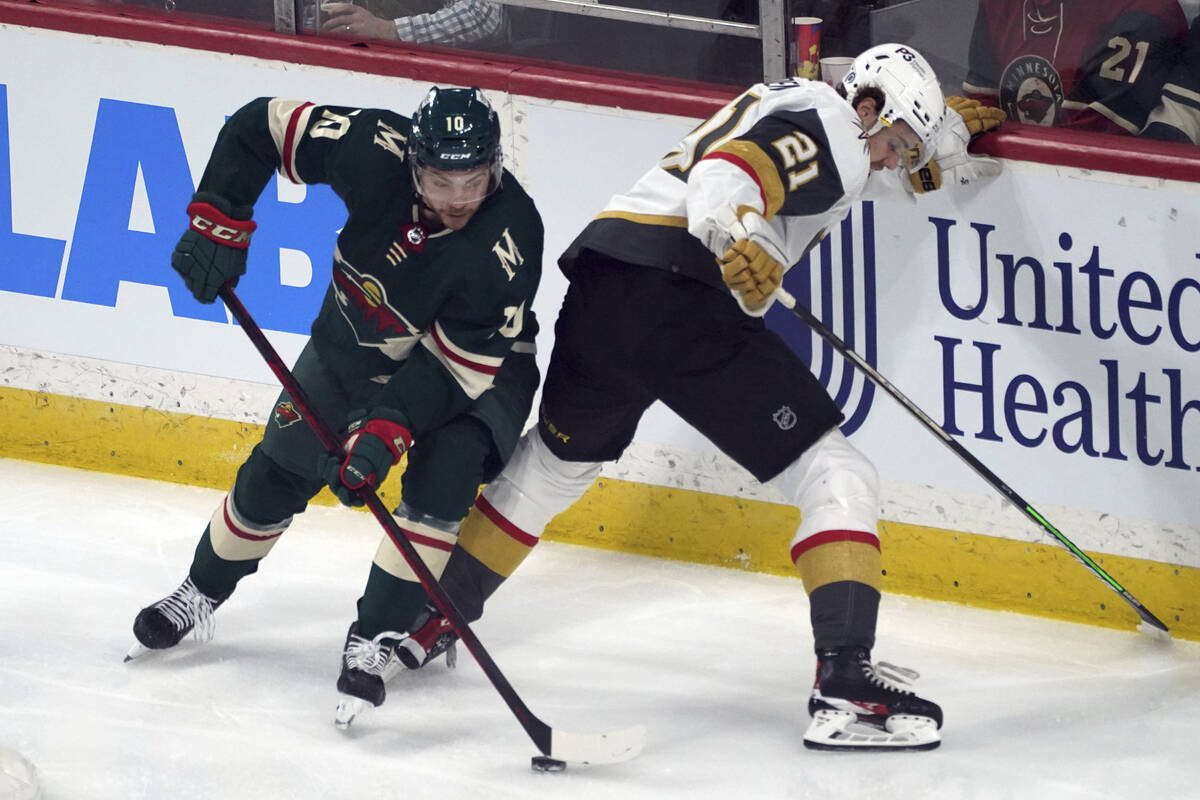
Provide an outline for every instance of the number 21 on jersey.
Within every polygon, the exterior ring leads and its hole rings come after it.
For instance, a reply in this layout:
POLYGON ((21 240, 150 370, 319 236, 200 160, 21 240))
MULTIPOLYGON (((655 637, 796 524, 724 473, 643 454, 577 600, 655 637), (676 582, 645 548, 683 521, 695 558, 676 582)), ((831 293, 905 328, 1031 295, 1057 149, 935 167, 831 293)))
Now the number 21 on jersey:
MULTIPOLYGON (((760 101, 760 97, 751 90, 741 95, 687 135, 678 148, 670 152, 660 161, 659 166, 673 176, 685 181, 698 161, 733 138, 736 131, 744 136, 749 130, 741 130, 743 122, 760 101)), ((770 146, 778 153, 780 169, 786 177, 787 191, 793 191, 817 177, 820 169, 816 159, 820 149, 809 135, 799 130, 793 130, 770 141, 770 146)), ((761 141, 751 146, 758 147, 764 145, 761 141)))

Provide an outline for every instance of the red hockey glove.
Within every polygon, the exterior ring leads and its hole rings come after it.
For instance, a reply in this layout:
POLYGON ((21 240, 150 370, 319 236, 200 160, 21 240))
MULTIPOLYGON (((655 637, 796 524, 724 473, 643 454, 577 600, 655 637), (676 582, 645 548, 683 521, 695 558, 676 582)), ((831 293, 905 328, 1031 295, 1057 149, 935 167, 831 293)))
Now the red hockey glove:
MULTIPOLYGON (((350 433, 344 445, 345 456, 328 455, 322 459, 321 474, 331 490, 344 505, 361 507, 364 503, 357 492, 366 487, 374 488, 383 482, 392 466, 396 465, 412 443, 412 436, 408 429, 398 421, 399 415, 383 409, 377 409, 368 416, 358 419, 349 426, 350 433)), ((360 416, 363 411, 353 415, 360 416)))
POLYGON ((249 219, 250 208, 235 208, 225 199, 217 195, 202 192, 196 194, 187 209, 190 221, 189 230, 183 234, 172 255, 171 263, 195 298, 202 303, 214 302, 220 288, 228 281, 236 282, 246 269, 247 248, 257 225, 249 219))

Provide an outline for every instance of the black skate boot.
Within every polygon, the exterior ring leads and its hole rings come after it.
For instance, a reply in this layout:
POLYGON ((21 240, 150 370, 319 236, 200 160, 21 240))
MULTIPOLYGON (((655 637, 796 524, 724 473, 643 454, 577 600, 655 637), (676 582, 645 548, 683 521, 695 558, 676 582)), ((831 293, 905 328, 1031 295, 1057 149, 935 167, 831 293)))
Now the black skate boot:
POLYGON ((197 588, 189 577, 170 595, 140 611, 134 620, 133 631, 137 642, 124 659, 128 661, 150 650, 160 650, 175 647, 190 631, 197 641, 205 642, 212 639, 214 632, 213 612, 232 594, 232 589, 214 598, 205 594, 197 588))
POLYGON ((419 614, 411 627, 416 631, 399 642, 396 652, 399 660, 404 666, 411 670, 419 669, 442 654, 446 654, 446 668, 455 668, 457 659, 456 644, 459 637, 445 617, 430 603, 419 614))
POLYGON ((808 704, 813 720, 803 739, 806 748, 829 750, 927 750, 939 747, 942 712, 938 705, 916 695, 905 687, 919 676, 916 672, 885 663, 871 665, 869 650, 860 646, 819 651, 815 685, 808 704))
POLYGON ((358 634, 359 624, 356 620, 349 628, 342 656, 341 671, 337 681, 337 690, 342 695, 335 714, 335 726, 343 730, 349 727, 356 717, 368 708, 380 706, 386 698, 385 680, 398 672, 402 668, 396 657, 396 647, 385 640, 395 641, 404 635, 393 631, 386 631, 371 639, 364 638, 358 634))

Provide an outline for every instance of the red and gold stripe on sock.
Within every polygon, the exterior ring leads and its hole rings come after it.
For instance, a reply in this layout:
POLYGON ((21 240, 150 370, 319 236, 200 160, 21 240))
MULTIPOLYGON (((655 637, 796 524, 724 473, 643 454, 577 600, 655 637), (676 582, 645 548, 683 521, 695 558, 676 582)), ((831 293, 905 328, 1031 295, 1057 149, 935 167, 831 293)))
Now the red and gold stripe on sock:
POLYGON ((792 559, 799 571, 806 590, 810 594, 821 586, 840 581, 856 581, 870 586, 878 590, 881 585, 882 561, 878 536, 870 532, 846 530, 827 530, 819 532, 793 544, 791 551, 792 559))
POLYGON ((491 570, 505 578, 509 577, 529 554, 540 539, 519 528, 497 511, 482 494, 477 499, 468 516, 461 526, 459 541, 461 547, 491 570))

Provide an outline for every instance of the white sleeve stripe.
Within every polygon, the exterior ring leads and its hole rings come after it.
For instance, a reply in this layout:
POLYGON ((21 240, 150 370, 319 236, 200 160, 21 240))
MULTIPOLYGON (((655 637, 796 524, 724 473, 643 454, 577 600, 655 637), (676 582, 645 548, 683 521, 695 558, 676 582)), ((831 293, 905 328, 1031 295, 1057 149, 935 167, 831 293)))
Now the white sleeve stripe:
POLYGON ((310 102, 275 100, 268 101, 268 123, 270 132, 280 158, 279 172, 291 182, 299 184, 303 183, 296 170, 295 157, 297 147, 307 128, 309 119, 314 105, 310 102))
POLYGON ((431 333, 439 348, 445 352, 447 357, 462 365, 466 368, 490 375, 494 375, 499 368, 503 361, 503 357, 489 356, 473 353, 454 345, 439 322, 435 321, 431 333))
POLYGON ((964 80, 962 88, 964 94, 987 95, 995 97, 999 96, 998 88, 994 87, 989 87, 976 85, 964 80))
POLYGON ((504 359, 497 357, 492 357, 469 353, 455 346, 449 341, 440 325, 435 321, 431 335, 422 338, 421 344, 432 353, 453 377, 465 394, 475 400, 491 387, 494 377, 504 359))
MULTIPOLYGON (((1131 122, 1099 101, 1097 101, 1082 107, 1090 108, 1131 134, 1138 134, 1139 128, 1131 122)), ((1067 108, 1073 107, 1071 102, 1064 102, 1062 107, 1067 108)))
POLYGON ((477 399, 492 386, 492 375, 486 374, 463 368, 460 364, 449 359, 444 352, 431 337, 424 337, 421 341, 422 345, 438 359, 459 385, 463 392, 473 399, 477 399))
POLYGON ((1163 87, 1163 94, 1173 96, 1177 101, 1194 106, 1200 106, 1200 94, 1177 84, 1171 83, 1166 83, 1163 87))

